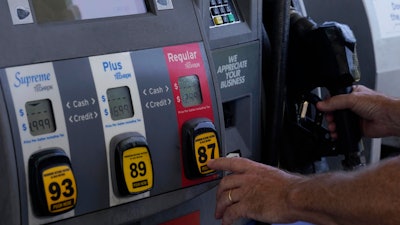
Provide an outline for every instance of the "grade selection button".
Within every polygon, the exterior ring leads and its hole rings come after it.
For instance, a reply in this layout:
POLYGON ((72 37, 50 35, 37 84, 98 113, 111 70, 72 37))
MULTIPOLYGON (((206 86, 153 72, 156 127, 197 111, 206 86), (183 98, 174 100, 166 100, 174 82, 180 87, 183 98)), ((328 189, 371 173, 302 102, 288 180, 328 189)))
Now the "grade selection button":
POLYGON ((183 126, 182 132, 183 150, 183 155, 185 170, 185 174, 188 179, 193 179, 208 176, 215 173, 217 171, 210 169, 207 165, 208 161, 212 159, 216 159, 220 157, 219 139, 215 127, 212 122, 208 119, 204 118, 197 118, 186 122, 183 126))
POLYGON ((68 156, 61 149, 50 149, 42 151, 31 156, 29 162, 29 179, 30 191, 34 212, 38 216, 49 216, 64 213, 73 209, 77 202, 77 187, 75 179, 68 156))
POLYGON ((154 178, 153 173, 153 167, 150 152, 146 141, 144 137, 137 133, 131 133, 131 135, 122 135, 115 137, 112 141, 112 143, 116 143, 115 148, 115 172, 119 194, 123 196, 128 195, 139 194, 151 190, 153 187, 153 182, 154 178))

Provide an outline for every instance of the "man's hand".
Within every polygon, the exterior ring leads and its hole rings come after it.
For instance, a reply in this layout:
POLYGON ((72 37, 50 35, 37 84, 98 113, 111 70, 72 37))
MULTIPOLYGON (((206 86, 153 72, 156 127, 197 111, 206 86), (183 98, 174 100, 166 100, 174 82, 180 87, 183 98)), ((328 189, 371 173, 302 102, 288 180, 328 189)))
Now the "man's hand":
POLYGON ((287 202, 290 186, 294 185, 304 178, 289 174, 275 168, 254 162, 244 158, 220 158, 209 162, 208 166, 215 170, 231 171, 233 173, 223 178, 219 186, 217 194, 217 203, 215 215, 217 219, 222 219, 222 224, 227 225, 231 224, 236 220, 240 218, 249 218, 270 223, 284 223, 295 222, 294 217, 291 216, 292 210, 288 210, 287 202))

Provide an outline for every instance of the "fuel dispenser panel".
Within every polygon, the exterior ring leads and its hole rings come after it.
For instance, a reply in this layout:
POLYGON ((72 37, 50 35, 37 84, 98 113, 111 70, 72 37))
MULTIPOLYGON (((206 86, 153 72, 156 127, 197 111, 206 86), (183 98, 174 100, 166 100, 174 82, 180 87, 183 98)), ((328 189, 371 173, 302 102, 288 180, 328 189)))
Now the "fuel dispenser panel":
POLYGON ((28 205, 29 224, 47 223, 96 211, 203 183, 218 178, 219 174, 206 168, 206 163, 213 158, 218 158, 221 154, 218 126, 215 122, 216 118, 215 110, 216 106, 215 94, 205 58, 204 46, 200 43, 193 43, 184 45, 97 56, 7 68, 2 79, 2 88, 10 92, 11 99, 6 100, 17 122, 21 149, 16 151, 21 155, 18 161, 25 170, 21 172, 21 182, 25 187, 28 205), (149 70, 149 61, 144 59, 151 57, 159 66, 149 70), (147 127, 158 131, 146 132, 147 127), (189 137, 184 135, 189 131, 189 137))

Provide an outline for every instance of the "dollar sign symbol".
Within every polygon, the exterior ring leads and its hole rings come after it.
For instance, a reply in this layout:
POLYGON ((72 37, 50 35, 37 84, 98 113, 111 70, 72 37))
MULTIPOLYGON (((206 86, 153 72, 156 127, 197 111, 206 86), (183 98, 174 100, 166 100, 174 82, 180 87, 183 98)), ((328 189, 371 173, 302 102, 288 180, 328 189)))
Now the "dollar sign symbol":
POLYGON ((24 113, 23 109, 20 109, 19 112, 21 117, 25 116, 24 115, 24 113))

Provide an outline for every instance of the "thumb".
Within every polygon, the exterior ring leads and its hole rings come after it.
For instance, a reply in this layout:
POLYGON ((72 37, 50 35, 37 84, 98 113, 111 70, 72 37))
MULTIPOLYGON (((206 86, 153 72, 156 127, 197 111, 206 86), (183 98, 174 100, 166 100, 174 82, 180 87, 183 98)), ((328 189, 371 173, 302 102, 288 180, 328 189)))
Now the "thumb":
POLYGON ((349 95, 347 94, 343 94, 345 95, 340 95, 334 96, 330 98, 323 101, 318 102, 316 106, 317 106, 318 110, 325 112, 330 112, 338 110, 347 109, 351 108, 351 104, 349 100, 349 95))

